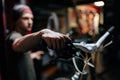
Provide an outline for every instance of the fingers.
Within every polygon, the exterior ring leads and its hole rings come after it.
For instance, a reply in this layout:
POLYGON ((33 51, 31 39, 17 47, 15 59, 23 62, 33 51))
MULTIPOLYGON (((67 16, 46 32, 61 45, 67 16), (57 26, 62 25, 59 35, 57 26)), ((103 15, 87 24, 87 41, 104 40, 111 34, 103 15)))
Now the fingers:
POLYGON ((42 36, 42 39, 46 42, 47 46, 52 49, 59 49, 64 48, 66 39, 67 41, 71 41, 71 39, 67 36, 63 34, 56 32, 51 31, 46 33, 45 32, 42 36))
POLYGON ((38 51, 36 55, 36 59, 39 60, 40 60, 42 56, 44 53, 44 51, 38 51))
POLYGON ((64 42, 63 38, 57 38, 59 39, 54 39, 56 40, 52 42, 54 42, 53 47, 53 49, 62 49, 63 48, 65 43, 64 42))
POLYGON ((30 55, 32 59, 35 59, 40 60, 42 56, 44 53, 44 51, 35 51, 37 52, 32 52, 30 55))
POLYGON ((63 47, 63 40, 59 38, 50 38, 46 40, 45 40, 47 44, 48 47, 52 49, 59 49, 63 47), (62 46, 61 47, 61 45, 62 45, 62 46))
POLYGON ((61 49, 65 47, 65 40, 62 36, 62 38, 52 39, 54 38, 48 39, 46 40, 47 46, 52 49, 61 49))

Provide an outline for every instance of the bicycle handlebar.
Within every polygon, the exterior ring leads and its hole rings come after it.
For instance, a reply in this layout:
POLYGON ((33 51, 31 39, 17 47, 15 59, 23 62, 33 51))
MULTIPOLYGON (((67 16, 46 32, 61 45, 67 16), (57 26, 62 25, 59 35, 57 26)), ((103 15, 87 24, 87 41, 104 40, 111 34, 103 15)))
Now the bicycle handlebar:
POLYGON ((103 36, 99 39, 96 43, 97 48, 101 47, 100 46, 108 36, 114 29, 115 27, 112 26, 103 36))
POLYGON ((93 43, 89 44, 84 42, 78 43, 73 43, 74 46, 84 51, 84 52, 91 53, 96 52, 99 47, 101 46, 104 41, 109 35, 113 30, 115 27, 113 26, 105 33, 104 34, 96 43, 93 43))
MULTIPOLYGON (((109 29, 106 33, 102 34, 104 35, 100 37, 96 43, 87 43, 83 41, 83 42, 78 43, 74 43, 66 41, 65 42, 66 46, 65 44, 66 47, 64 48, 67 50, 69 50, 69 52, 73 53, 68 55, 67 53, 66 56, 70 56, 68 58, 72 56, 76 55, 76 53, 78 50, 79 49, 83 51, 83 52, 90 53, 96 52, 99 47, 101 46, 104 41, 114 29, 116 27, 113 26, 110 28, 109 29)), ((64 53, 64 55, 62 57, 66 55, 64 53)), ((46 41, 42 42, 45 43, 45 42, 46 41)), ((51 48, 50 50, 52 50, 51 48)), ((61 53, 60 55, 62 55, 61 53)), ((47 45, 46 44, 46 46, 47 46, 47 45)))

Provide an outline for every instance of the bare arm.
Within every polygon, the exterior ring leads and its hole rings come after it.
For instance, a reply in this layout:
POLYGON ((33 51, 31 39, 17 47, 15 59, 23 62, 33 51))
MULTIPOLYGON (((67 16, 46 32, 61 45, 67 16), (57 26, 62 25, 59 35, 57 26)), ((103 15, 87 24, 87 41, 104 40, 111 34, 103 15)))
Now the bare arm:
POLYGON ((57 32, 52 31, 48 29, 43 29, 43 30, 30 34, 24 36, 19 39, 14 41, 13 44, 13 48, 14 50, 19 52, 20 51, 27 51, 31 49, 42 39, 44 40, 49 48, 56 49, 63 48, 64 46, 64 40, 69 40, 71 39, 67 36, 57 32))
POLYGON ((14 51, 21 52, 27 51, 31 49, 37 44, 41 37, 41 32, 34 32, 36 33, 29 34, 22 37, 18 39, 17 39, 14 41, 12 46, 14 51))

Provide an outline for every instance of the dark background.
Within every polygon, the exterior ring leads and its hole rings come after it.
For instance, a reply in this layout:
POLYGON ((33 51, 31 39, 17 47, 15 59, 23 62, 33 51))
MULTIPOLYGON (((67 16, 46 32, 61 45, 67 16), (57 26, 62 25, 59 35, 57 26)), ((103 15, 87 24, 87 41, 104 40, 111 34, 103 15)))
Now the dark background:
MULTIPOLYGON (((120 8, 119 10, 120 4, 120 0, 105 0, 104 3, 105 1, 104 12, 104 23, 103 27, 105 31, 106 30, 112 26, 115 26, 115 29, 113 33, 113 37, 112 38, 114 42, 113 45, 107 48, 107 52, 104 56, 105 62, 106 62, 105 64, 108 69, 109 71, 110 69, 111 80, 119 80, 120 78, 119 79, 120 69, 120 8)), ((8 14, 7 20, 9 21, 6 21, 6 26, 3 24, 3 14, 2 16, 3 11, 2 0, 0 0, 1 1, 0 4, 0 71, 2 75, 0 76, 2 76, 2 80, 5 80, 5 50, 5 39, 6 27, 8 28, 11 28, 11 21, 9 15, 10 17, 11 13, 9 13, 11 9, 15 2, 16 3, 20 1, 18 0, 4 0, 5 2, 5 7, 7 16, 8 14)), ((38 6, 42 8, 43 9, 50 9, 54 10, 63 8, 67 8, 67 7, 76 5, 81 4, 91 3, 95 1, 99 1, 97 0, 77 0, 74 4, 72 0, 26 0, 28 4, 29 5, 33 7, 38 7, 38 6)))

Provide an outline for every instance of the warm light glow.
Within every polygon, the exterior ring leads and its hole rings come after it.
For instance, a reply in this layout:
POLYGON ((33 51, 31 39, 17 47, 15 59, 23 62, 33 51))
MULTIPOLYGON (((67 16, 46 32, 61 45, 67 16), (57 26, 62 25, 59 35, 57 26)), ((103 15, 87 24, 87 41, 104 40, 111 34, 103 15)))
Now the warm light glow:
POLYGON ((102 1, 96 1, 98 2, 94 2, 94 5, 99 7, 104 6, 104 2, 102 1))

